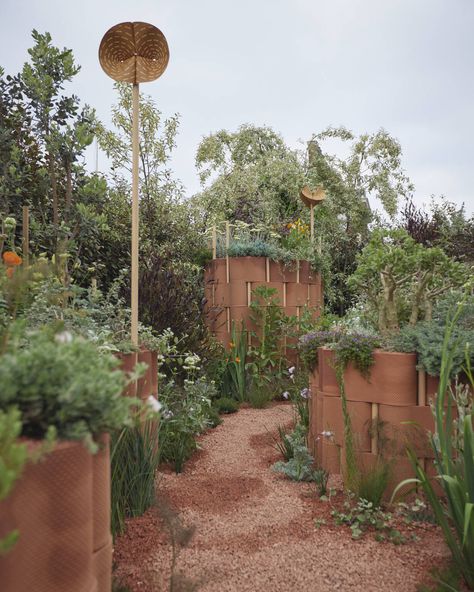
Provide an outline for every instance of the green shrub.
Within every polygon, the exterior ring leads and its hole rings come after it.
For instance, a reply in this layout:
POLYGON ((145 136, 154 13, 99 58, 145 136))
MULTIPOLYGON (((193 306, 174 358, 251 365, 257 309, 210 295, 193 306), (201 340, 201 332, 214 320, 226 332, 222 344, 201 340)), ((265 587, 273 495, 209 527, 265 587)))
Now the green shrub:
POLYGON ((433 306, 442 294, 448 293, 451 289, 460 287, 469 279, 472 273, 469 267, 449 258, 439 247, 428 248, 415 242, 406 231, 399 229, 391 230, 377 229, 372 232, 370 241, 358 257, 358 266, 354 274, 349 278, 348 283, 364 300, 377 318, 379 331, 383 335, 396 331, 405 323, 415 325, 420 319, 431 320, 433 306))
POLYGON ((387 540, 397 545, 407 542, 402 534, 391 526, 392 515, 384 512, 377 506, 368 500, 360 499, 355 505, 350 501, 346 501, 344 505, 345 513, 334 509, 332 512, 336 525, 346 525, 350 527, 353 539, 360 539, 367 531, 372 530, 376 532, 376 540, 380 542, 387 540))
POLYGON ((246 256, 259 257, 268 257, 274 260, 278 260, 280 255, 280 250, 275 244, 260 238, 253 239, 255 240, 249 239, 232 241, 227 251, 227 255, 230 257, 242 257, 246 256))
POLYGON ((223 397, 216 400, 212 403, 219 414, 229 414, 237 412, 239 408, 238 404, 235 400, 228 397, 223 397))
MULTIPOLYGON (((13 488, 15 483, 20 476, 27 459, 27 452, 26 445, 18 442, 18 436, 20 435, 22 426, 20 417, 20 413, 16 407, 9 407, 6 412, 0 411, 0 502, 6 498, 13 488)), ((0 556, 9 552, 15 544, 18 539, 20 533, 16 529, 6 534, 3 538, 0 538, 0 556)))
POLYGON ((276 448, 282 455, 287 462, 294 457, 295 446, 304 446, 306 442, 306 429, 301 424, 297 424, 292 432, 288 433, 282 426, 278 426, 278 433, 279 437, 276 441, 276 448))
POLYGON ((273 388, 271 384, 266 383, 260 384, 256 383, 251 386, 248 396, 248 401, 253 408, 258 409, 262 409, 268 406, 269 402, 273 400, 274 396, 274 392, 273 388))
POLYGON ((230 348, 229 358, 226 363, 224 372, 222 378, 222 391, 225 396, 232 396, 242 403, 246 398, 248 382, 247 377, 247 361, 248 347, 247 342, 248 334, 242 321, 239 331, 233 321, 232 326, 230 348))
MULTIPOLYGON (((468 412, 453 423, 451 404, 446 406, 446 397, 451 395, 448 388, 454 362, 455 352, 460 345, 459 338, 453 336, 463 310, 463 301, 454 314, 447 322, 442 351, 440 382, 434 407, 435 423, 435 431, 431 438, 431 443, 435 456, 435 464, 446 498, 447 506, 443 504, 434 490, 431 481, 420 464, 414 452, 409 450, 409 456, 415 469, 416 478, 406 480, 399 484, 393 495, 395 496, 399 488, 411 483, 421 485, 442 530, 446 542, 451 552, 453 561, 470 589, 474 587, 474 436, 472 412, 468 412)), ((470 384, 474 389, 474 377, 471 371, 469 355, 466 355, 466 371, 470 384)), ((470 345, 465 344, 467 353, 470 345)), ((466 411, 460 407, 461 414, 466 411)))
MULTIPOLYGON (((399 333, 392 336, 387 345, 395 351, 406 352, 416 352, 418 356, 418 363, 429 375, 439 376, 442 364, 443 345, 449 311, 456 302, 463 299, 463 295, 456 291, 438 303, 433 312, 433 321, 421 322, 414 326, 404 326, 399 333)), ((466 360, 465 343, 474 343, 474 295, 465 295, 464 299, 466 303, 456 325, 452 330, 451 354, 452 360, 449 378, 453 378, 461 373, 466 360)), ((470 365, 474 365, 474 348, 470 348, 469 354, 470 365)))
POLYGON ((94 435, 119 429, 128 422, 129 410, 134 401, 122 395, 125 384, 124 374, 117 369, 118 361, 112 354, 99 354, 96 346, 90 342, 74 338, 66 332, 52 336, 43 332, 32 335, 28 347, 22 348, 13 347, 0 357, 0 410, 5 410, 12 405, 16 405, 21 414, 23 436, 38 439, 44 438, 51 427, 55 429, 58 437, 68 439, 80 439, 85 441, 91 449, 97 449, 93 439, 94 435))
POLYGON ((273 471, 284 474, 287 477, 292 480, 299 481, 309 481, 313 480, 313 467, 314 459, 305 445, 295 445, 293 448, 293 457, 286 462, 280 461, 276 462, 272 467, 273 471))
POLYGON ((348 334, 341 334, 333 347, 335 354, 335 361, 337 365, 345 369, 351 362, 355 367, 364 377, 368 378, 370 374, 370 369, 374 362, 373 351, 379 344, 379 340, 375 337, 369 335, 358 333, 352 333, 348 334))
POLYGON ((322 468, 318 468, 313 471, 312 480, 315 484, 317 489, 318 495, 321 497, 328 495, 328 490, 329 472, 322 468))
POLYGON ((334 343, 340 338, 340 333, 335 331, 324 330, 322 331, 312 331, 300 337, 298 341, 298 349, 301 359, 308 370, 312 371, 318 367, 318 348, 330 344, 334 343))
POLYGON ((208 412, 208 416, 207 419, 208 425, 210 428, 214 428, 221 424, 222 423, 222 419, 220 418, 218 410, 214 407, 211 407, 208 412))
POLYGON ((158 445, 158 438, 159 426, 158 419, 151 418, 143 423, 141 414, 134 419, 133 425, 113 433, 111 440, 111 522, 112 532, 114 536, 123 532, 125 524, 125 518, 140 516, 154 503, 155 495, 155 479, 159 460, 158 445))
POLYGON ((376 509, 381 505, 382 499, 388 485, 391 474, 391 465, 380 457, 378 457, 376 462, 372 467, 361 469, 355 493, 358 498, 366 500, 371 503, 376 509))
POLYGON ((209 414, 211 406, 211 400, 215 397, 216 391, 215 386, 202 377, 196 380, 187 379, 182 386, 177 384, 173 381, 164 384, 160 392, 160 401, 163 406, 160 427, 160 456, 162 461, 172 463, 176 472, 181 472, 185 462, 197 448, 196 436, 206 430, 209 426, 209 414))

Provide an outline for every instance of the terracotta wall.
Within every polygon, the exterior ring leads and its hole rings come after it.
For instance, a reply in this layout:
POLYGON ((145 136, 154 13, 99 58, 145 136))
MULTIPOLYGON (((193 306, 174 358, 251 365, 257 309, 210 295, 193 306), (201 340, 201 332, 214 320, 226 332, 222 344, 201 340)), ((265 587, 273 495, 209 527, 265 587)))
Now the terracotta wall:
POLYGON ((250 305, 253 289, 261 284, 276 289, 282 307, 287 315, 299 316, 305 305, 319 309, 322 305, 322 289, 320 275, 312 272, 308 261, 295 262, 293 266, 287 268, 282 264, 263 257, 214 258, 205 271, 205 311, 206 321, 213 334, 228 348, 233 320, 239 327, 242 319, 249 330, 254 330, 250 320, 250 305))
MULTIPOLYGON (((416 354, 410 354, 376 351, 374 355, 375 359, 369 380, 364 379, 358 371, 350 365, 345 372, 344 380, 348 409, 351 419, 357 453, 362 466, 372 466, 380 452, 394 460, 392 468, 393 475, 388 495, 402 479, 414 476, 412 468, 406 454, 406 443, 412 445, 429 474, 434 472, 432 451, 428 441, 428 430, 434 430, 434 423, 429 401, 436 395, 438 380, 417 372, 416 365, 416 354), (373 428, 378 426, 379 436, 373 428)), ((310 425, 310 445, 314 454, 323 467, 332 473, 341 473, 344 461, 344 425, 341 399, 334 369, 334 354, 330 349, 320 348, 318 352, 318 368, 310 377, 311 396, 310 425), (334 433, 332 438, 321 436, 322 431, 334 433)))
POLYGON ((135 383, 129 384, 125 390, 124 395, 128 396, 137 397, 144 401, 151 395, 157 397, 158 389, 158 375, 157 352, 152 352, 148 350, 142 350, 138 352, 123 354, 124 353, 115 354, 121 362, 120 367, 125 373, 129 373, 133 371, 137 363, 147 363, 147 368, 144 375, 135 383))
MULTIPOLYGON (((7 498, 0 503, 0 539, 15 528, 19 530, 19 538, 12 550, 0 559, 0 590, 7 592, 111 592, 112 540, 110 530, 110 483, 109 438, 104 436, 100 440, 101 450, 94 456, 80 443, 61 441, 38 462, 28 462, 23 473, 7 498)), ((27 440, 30 452, 34 452, 40 444, 27 440)))

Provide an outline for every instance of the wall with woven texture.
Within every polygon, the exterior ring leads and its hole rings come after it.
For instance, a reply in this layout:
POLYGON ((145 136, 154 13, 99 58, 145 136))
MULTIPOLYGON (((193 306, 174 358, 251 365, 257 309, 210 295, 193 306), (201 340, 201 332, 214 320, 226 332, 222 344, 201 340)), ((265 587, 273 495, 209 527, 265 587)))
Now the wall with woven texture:
MULTIPOLYGON (((379 455, 392 460, 392 476, 387 495, 391 495, 394 487, 402 480, 415 475, 406 453, 406 446, 411 445, 429 474, 434 474, 433 453, 428 438, 428 431, 434 431, 434 422, 429 401, 436 395, 438 380, 418 371, 416 354, 399 353, 376 350, 370 377, 366 380, 350 363, 344 374, 344 382, 348 411, 351 421, 357 455, 361 467, 369 467, 375 464, 379 455)), ((344 466, 344 422, 341 398, 334 368, 334 352, 326 348, 318 348, 318 367, 310 376, 311 391, 309 444, 320 465, 331 473, 341 474, 344 466), (322 433, 333 433, 329 438, 322 433)))
MULTIPOLYGON (((233 321, 239 327, 242 320, 249 331, 255 331, 251 321, 250 306, 253 290, 261 285, 276 289, 279 302, 287 315, 299 317, 304 307, 312 307, 314 316, 318 315, 323 302, 321 276, 313 272, 308 261, 295 261, 292 265, 287 266, 264 257, 237 257, 235 258, 220 258, 212 260, 205 271, 205 301, 204 312, 207 324, 215 337, 228 347, 233 321)), ((291 359, 295 354, 295 349, 286 349, 291 359)))

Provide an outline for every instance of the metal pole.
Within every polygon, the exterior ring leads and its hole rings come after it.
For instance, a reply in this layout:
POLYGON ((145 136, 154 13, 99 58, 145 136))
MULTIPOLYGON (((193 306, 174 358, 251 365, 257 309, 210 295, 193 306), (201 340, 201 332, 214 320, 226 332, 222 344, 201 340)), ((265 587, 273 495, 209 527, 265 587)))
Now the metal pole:
POLYGON ((310 231, 311 243, 313 243, 314 239, 314 206, 315 205, 311 204, 310 209, 310 231))
POLYGON ((133 104, 132 119, 132 230, 131 253, 131 340, 134 345, 138 345, 138 289, 139 247, 139 84, 134 83, 132 93, 133 104))

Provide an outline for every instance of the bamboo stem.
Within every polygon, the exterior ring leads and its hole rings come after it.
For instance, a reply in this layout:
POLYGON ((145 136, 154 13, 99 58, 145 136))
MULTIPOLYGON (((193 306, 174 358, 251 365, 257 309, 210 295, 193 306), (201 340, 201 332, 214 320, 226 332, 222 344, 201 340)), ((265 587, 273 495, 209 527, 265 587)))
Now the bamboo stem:
POLYGON ((371 443, 371 453, 377 456, 378 452, 378 429, 379 407, 379 403, 372 403, 371 406, 372 428, 371 443))
POLYGON ((226 221, 226 280, 228 284, 230 281, 230 263, 228 254, 228 250, 230 245, 230 225, 228 221, 226 221))
POLYGON ((22 247, 23 263, 26 268, 29 264, 29 210, 28 206, 23 206, 22 211, 23 218, 22 235, 22 247))
POLYGON ((138 272, 139 268, 139 84, 133 84, 132 98, 133 100, 132 123, 132 232, 131 255, 131 340, 134 345, 138 345, 138 300, 139 296, 138 289, 139 276, 138 272))
POLYGON ((217 255, 217 237, 216 228, 215 224, 212 228, 212 258, 215 259, 216 259, 217 255))
POLYGON ((426 406, 426 374, 425 370, 418 370, 418 391, 417 404, 420 406, 426 406))

